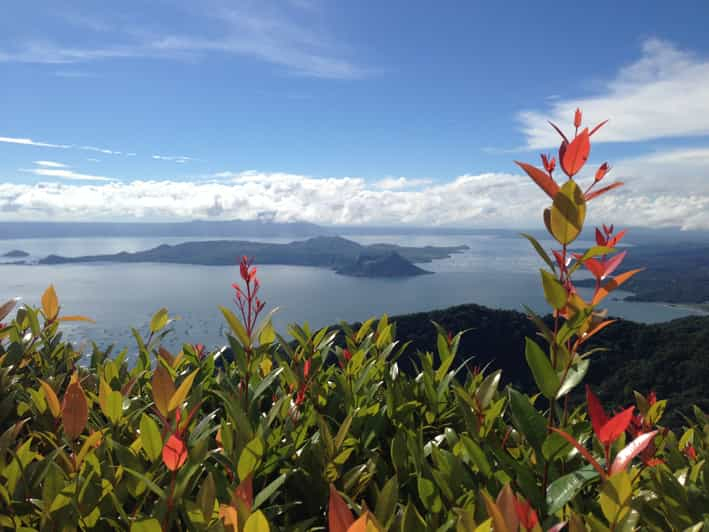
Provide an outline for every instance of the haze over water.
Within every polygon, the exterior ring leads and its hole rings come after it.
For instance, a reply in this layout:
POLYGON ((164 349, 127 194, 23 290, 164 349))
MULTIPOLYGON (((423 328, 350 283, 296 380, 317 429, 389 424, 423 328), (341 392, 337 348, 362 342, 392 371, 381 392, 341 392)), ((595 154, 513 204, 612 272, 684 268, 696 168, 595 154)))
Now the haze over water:
MULTIPOLYGON (((273 320, 277 330, 285 335, 287 323, 308 321, 315 328, 343 321, 358 321, 385 313, 392 315, 431 310, 468 303, 522 311, 525 304, 542 313, 548 310, 542 294, 537 271, 541 262, 523 237, 504 235, 407 235, 347 236, 361 243, 390 242, 405 245, 469 245, 471 250, 433 263, 418 265, 436 274, 403 279, 377 279, 342 276, 324 268, 267 265, 259 267, 263 298, 267 303, 266 310, 280 307, 273 320)), ((104 347, 114 342, 118 348, 135 346, 129 329, 134 326, 147 336, 150 316, 162 306, 183 319, 174 323, 175 330, 167 344, 174 349, 183 342, 203 343, 212 348, 224 344, 224 324, 218 305, 233 306, 231 285, 238 277, 237 256, 232 267, 146 263, 138 264, 0 265, 4 281, 0 294, 3 299, 18 296, 35 306, 48 283, 54 283, 65 314, 82 314, 95 319, 97 324, 65 324, 65 330, 75 340, 94 340, 104 347)), ((163 243, 174 244, 195 238, 90 238, 0 240, 0 255, 13 248, 28 251, 34 259, 53 253, 70 256, 144 250, 163 243)), ((611 315, 643 322, 666 321, 697 312, 690 309, 657 303, 638 303, 621 301, 627 292, 616 291, 607 305, 611 315)), ((293 240, 239 237, 243 240, 282 242, 293 240)))

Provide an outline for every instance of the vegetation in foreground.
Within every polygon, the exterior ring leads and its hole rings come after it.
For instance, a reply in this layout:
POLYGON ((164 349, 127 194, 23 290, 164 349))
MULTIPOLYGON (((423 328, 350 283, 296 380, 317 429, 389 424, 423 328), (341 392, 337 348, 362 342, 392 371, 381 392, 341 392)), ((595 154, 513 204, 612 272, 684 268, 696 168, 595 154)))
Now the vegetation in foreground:
MULTIPOLYGON (((518 163, 553 201, 543 220, 560 248, 549 253, 528 237, 547 267, 539 271, 545 296, 554 312, 551 325, 529 312, 538 334, 525 339, 525 359, 538 392, 530 396, 501 383, 501 371, 482 370, 469 363, 454 365, 464 332, 452 333, 437 325, 435 351, 421 353, 410 372, 400 371, 397 361, 406 347, 396 342, 396 325, 383 318, 340 333, 344 345, 336 345, 337 332, 292 325, 287 340, 276 333, 260 299, 256 270, 245 257, 240 266, 241 282, 234 285, 237 311, 221 308, 232 333, 227 336, 234 360, 187 343, 177 355, 160 347, 171 322, 166 308, 155 313, 146 339, 136 331, 137 363, 129 368, 125 351, 114 357, 95 348, 86 367, 77 364, 82 355, 61 338, 60 323, 85 317, 62 315, 54 288, 45 291, 40 309, 24 306, 0 331, 0 527, 19 530, 190 530, 273 531, 440 530, 463 531, 702 530, 709 521, 708 427, 706 415, 697 407, 683 429, 673 432, 661 424, 667 401, 636 392, 634 405, 602 405, 590 386, 585 388, 586 403, 574 407, 568 395, 582 384, 597 350, 588 342, 612 323, 597 306, 638 270, 615 274, 626 254, 615 249, 623 234, 611 226, 599 229, 601 242, 583 253, 571 254, 568 248, 583 228, 588 201, 620 185, 600 186, 609 165, 600 166, 591 185, 583 192, 574 178, 588 158, 591 136, 604 124, 580 131, 581 113, 576 111, 574 138, 563 137, 558 162, 569 179, 560 185, 552 178, 556 160, 543 156, 544 169, 518 163), (583 266, 596 278, 593 300, 585 302, 576 292, 571 276, 583 266)), ((0 307, 0 320, 8 317, 16 302, 11 301, 0 307)))

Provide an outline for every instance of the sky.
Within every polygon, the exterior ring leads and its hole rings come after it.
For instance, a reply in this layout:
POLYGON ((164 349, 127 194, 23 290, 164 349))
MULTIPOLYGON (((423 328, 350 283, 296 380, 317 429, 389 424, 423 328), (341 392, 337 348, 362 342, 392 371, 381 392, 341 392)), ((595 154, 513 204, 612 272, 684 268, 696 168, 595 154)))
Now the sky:
POLYGON ((265 219, 340 224, 482 227, 541 227, 541 213, 550 201, 514 164, 515 159, 540 165, 539 153, 556 154, 560 138, 546 122, 551 119, 571 135, 574 108, 582 107, 586 126, 610 120, 593 138, 593 149, 580 181, 587 182, 601 163, 608 161, 612 168, 607 181, 622 180, 626 185, 592 202, 588 221, 655 227, 678 226, 687 229, 709 229, 709 39, 706 32, 709 4, 706 0, 688 1, 504 2, 453 1, 449 2, 285 0, 231 1, 124 0, 120 2, 26 0, 5 5, 0 20, 0 220, 148 221, 206 219, 265 219))

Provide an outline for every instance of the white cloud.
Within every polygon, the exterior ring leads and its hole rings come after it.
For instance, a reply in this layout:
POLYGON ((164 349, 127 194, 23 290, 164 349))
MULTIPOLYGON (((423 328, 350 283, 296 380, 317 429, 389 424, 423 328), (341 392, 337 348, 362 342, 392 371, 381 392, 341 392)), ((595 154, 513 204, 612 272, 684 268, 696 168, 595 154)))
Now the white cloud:
POLYGON ((181 164, 191 161, 198 160, 192 157, 186 156, 172 156, 156 155, 152 155, 152 159, 157 160, 176 162, 176 163, 181 164))
POLYGON ((104 154, 113 155, 122 155, 123 152, 109 149, 92 146, 80 146, 79 149, 86 151, 90 151, 104 154))
POLYGON ((408 189, 432 184, 433 181, 429 179, 409 179, 405 177, 397 177, 399 178, 388 177, 375 182, 374 187, 384 190, 393 190, 408 189))
POLYGON ((312 24, 312 17, 303 17, 303 11, 316 12, 319 6, 306 0, 295 0, 290 6, 279 6, 268 3, 250 3, 245 6, 239 3, 215 2, 207 9, 186 4, 173 9, 172 18, 189 20, 191 31, 163 29, 158 35, 152 30, 118 25, 114 26, 84 13, 67 17, 69 24, 82 26, 95 33, 102 33, 105 44, 98 46, 68 46, 50 39, 21 41, 13 48, 0 51, 0 62, 14 62, 62 65, 104 60, 139 58, 193 60, 215 54, 247 56, 286 68, 291 73, 319 78, 348 79, 362 78, 368 74, 367 70, 342 57, 346 48, 340 45, 317 24, 312 24), (194 31, 201 26, 205 28, 202 32, 194 31), (194 23, 197 18, 202 18, 201 24, 194 23))
POLYGON ((529 149, 537 149, 558 146, 560 139, 547 123, 547 118, 568 130, 577 106, 583 110, 585 123, 591 126, 605 119, 611 119, 613 128, 607 127, 593 140, 601 142, 639 141, 660 138, 709 135, 709 59, 677 48, 672 43, 656 39, 649 39, 643 43, 641 57, 635 62, 620 69, 614 79, 606 82, 600 93, 594 96, 575 99, 565 98, 553 101, 546 111, 523 111, 519 116, 529 149))
MULTIPOLYGON (((147 220, 208 218, 215 219, 256 219, 266 214, 278 221, 302 220, 322 224, 353 224, 491 227, 542 227, 541 213, 550 201, 526 176, 498 173, 459 176, 449 181, 426 184, 417 189, 383 189, 358 177, 319 178, 285 173, 264 173, 251 171, 239 173, 220 172, 222 181, 144 181, 74 184, 63 183, 25 184, 0 183, 0 215, 17 219, 18 213, 31 214, 35 219, 74 220, 143 218, 147 220)), ((677 225, 687 228, 709 228, 709 191, 707 187, 693 192, 678 189, 667 192, 648 193, 630 183, 626 190, 621 189, 593 201, 589 223, 601 222, 644 226, 677 225)))
POLYGON ((2 137, 0 135, 0 143, 6 143, 22 145, 26 145, 40 147, 56 148, 67 149, 73 147, 70 145, 66 145, 50 143, 35 141, 29 138, 2 137))
POLYGON ((42 167, 55 168, 65 168, 66 166, 65 164, 53 161, 40 160, 38 161, 34 161, 34 164, 42 167))
POLYGON ((21 172, 28 173, 39 176, 50 177, 61 179, 79 181, 96 181, 109 182, 116 181, 116 179, 104 176, 93 175, 80 173, 67 168, 58 168, 38 167, 40 168, 28 169, 20 169, 21 172))

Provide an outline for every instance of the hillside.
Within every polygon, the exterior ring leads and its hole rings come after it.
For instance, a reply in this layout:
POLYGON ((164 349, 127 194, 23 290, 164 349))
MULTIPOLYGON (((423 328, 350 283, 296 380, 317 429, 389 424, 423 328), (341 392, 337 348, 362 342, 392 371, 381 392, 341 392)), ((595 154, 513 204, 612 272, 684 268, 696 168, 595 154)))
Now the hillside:
MULTIPOLYGON (((680 413, 687 411, 689 406, 696 404, 705 410, 709 410, 709 399, 705 388, 709 375, 709 317, 689 317, 664 323, 648 325, 621 320, 608 327, 591 342, 592 346, 607 348, 607 352, 595 353, 586 379, 609 404, 625 404, 633 401, 632 392, 637 390, 643 393, 655 390, 658 396, 669 400, 667 422, 677 423, 681 420, 680 413)), ((470 329, 462 338, 459 350, 460 362, 473 355, 470 366, 499 368, 503 370, 503 379, 529 390, 533 387, 532 377, 524 359, 524 337, 534 337, 537 332, 533 324, 524 314, 513 311, 492 309, 476 305, 462 305, 441 310, 391 317, 397 325, 397 336, 401 343, 411 342, 401 363, 403 368, 410 368, 417 351, 435 351, 436 336, 431 321, 435 321, 448 330, 455 332, 470 329)))

